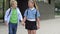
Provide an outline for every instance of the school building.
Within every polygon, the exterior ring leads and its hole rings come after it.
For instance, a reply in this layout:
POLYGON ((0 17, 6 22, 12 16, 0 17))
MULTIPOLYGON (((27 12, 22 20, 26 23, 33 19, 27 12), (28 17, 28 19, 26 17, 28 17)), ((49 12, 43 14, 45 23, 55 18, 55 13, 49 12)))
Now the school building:
MULTIPOLYGON (((40 19, 50 19, 55 18, 54 11, 55 5, 54 4, 54 0, 34 0, 35 2, 36 7, 40 12, 41 16, 40 19)), ((0 20, 3 20, 4 18, 5 12, 10 6, 10 0, 0 0, 0 20)), ((15 0, 18 2, 18 6, 23 16, 25 10, 28 6, 27 5, 28 0, 15 0)))

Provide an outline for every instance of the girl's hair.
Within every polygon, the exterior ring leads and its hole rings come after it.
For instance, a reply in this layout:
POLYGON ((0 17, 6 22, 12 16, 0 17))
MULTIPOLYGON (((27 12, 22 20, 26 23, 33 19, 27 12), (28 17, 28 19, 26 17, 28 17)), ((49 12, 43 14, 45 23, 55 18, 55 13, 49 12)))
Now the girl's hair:
POLYGON ((38 7, 35 0, 28 0, 28 2, 30 2, 34 3, 34 6, 37 10, 38 8, 38 7))
POLYGON ((33 3, 35 8, 36 8, 35 3, 35 1, 33 0, 29 0, 27 1, 33 3))

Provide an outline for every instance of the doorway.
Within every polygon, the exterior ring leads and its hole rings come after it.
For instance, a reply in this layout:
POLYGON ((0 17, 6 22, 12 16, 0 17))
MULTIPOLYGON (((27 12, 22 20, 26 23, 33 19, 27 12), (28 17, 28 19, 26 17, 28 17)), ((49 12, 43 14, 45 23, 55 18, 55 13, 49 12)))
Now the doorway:
POLYGON ((27 6, 28 0, 17 0, 18 4, 18 8, 19 8, 22 14, 23 16, 24 14, 24 13, 28 6, 28 4, 27 6))

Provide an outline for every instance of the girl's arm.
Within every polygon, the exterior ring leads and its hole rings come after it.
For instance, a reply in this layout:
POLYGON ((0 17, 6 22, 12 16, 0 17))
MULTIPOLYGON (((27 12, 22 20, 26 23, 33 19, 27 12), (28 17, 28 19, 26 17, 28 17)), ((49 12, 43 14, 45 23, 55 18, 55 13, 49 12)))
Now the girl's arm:
POLYGON ((37 9, 37 26, 39 30, 40 27, 40 13, 37 9))
POLYGON ((37 25, 40 26, 40 18, 37 18, 37 25))
POLYGON ((39 30, 40 26, 40 20, 41 19, 37 18, 37 27, 39 30))
POLYGON ((24 17, 23 21, 25 22, 26 21, 26 17, 24 17))
POLYGON ((25 10, 24 16, 24 20, 23 20, 25 23, 27 15, 27 10, 25 10))
POLYGON ((24 22, 23 25, 25 25, 26 18, 27 14, 27 10, 25 10, 23 22, 24 22))

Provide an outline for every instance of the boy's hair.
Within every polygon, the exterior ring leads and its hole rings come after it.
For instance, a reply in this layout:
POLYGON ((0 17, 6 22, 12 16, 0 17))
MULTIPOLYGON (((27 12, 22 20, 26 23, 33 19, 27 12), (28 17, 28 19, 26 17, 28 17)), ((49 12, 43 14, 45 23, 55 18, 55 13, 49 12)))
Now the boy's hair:
POLYGON ((13 0, 10 1, 10 5, 11 7, 13 3, 16 3, 17 5, 17 1, 13 0))

